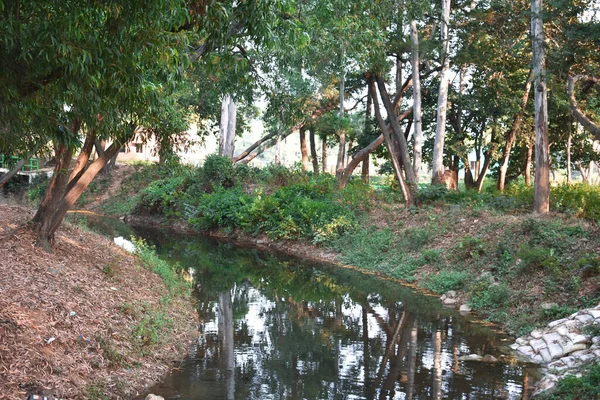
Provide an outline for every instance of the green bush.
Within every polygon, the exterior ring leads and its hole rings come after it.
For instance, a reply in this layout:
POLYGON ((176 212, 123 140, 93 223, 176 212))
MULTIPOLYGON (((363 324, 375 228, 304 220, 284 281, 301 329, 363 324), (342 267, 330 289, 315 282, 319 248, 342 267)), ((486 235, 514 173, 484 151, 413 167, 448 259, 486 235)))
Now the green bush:
POLYGON ((554 249, 538 246, 531 246, 527 244, 521 244, 517 252, 517 256, 521 259, 521 263, 519 267, 521 273, 528 273, 542 269, 551 272, 555 277, 559 277, 562 275, 561 264, 555 253, 556 253, 554 249))
POLYGON ((507 306, 510 300, 511 294, 510 288, 505 284, 489 284, 485 282, 481 282, 480 284, 473 294, 471 302, 474 309, 498 309, 507 306))
POLYGON ((188 207, 187 214, 188 220, 197 230, 207 230, 215 228, 227 228, 231 229, 240 227, 243 223, 243 219, 251 202, 250 197, 244 193, 238 188, 228 190, 221 188, 212 193, 205 193, 200 196, 197 207, 195 208, 188 207))
POLYGON ((595 363, 585 366, 582 377, 568 376, 560 381, 553 392, 539 396, 540 400, 595 400, 600 399, 600 363, 595 363))
POLYGON ((156 181, 140 192, 135 211, 138 213, 156 215, 162 214, 169 216, 178 215, 178 200, 185 192, 185 177, 173 177, 175 178, 164 179, 156 181))
POLYGON ((450 290, 457 290, 463 288, 465 282, 469 277, 468 273, 463 271, 442 270, 437 274, 432 274, 428 275, 421 281, 420 286, 437 293, 444 293, 450 290))
POLYGON ((233 163, 229 158, 220 156, 216 154, 212 154, 207 157, 203 165, 202 170, 203 170, 205 179, 214 186, 232 187, 235 183, 235 169, 233 163))
POLYGON ((460 259, 477 258, 485 254, 485 243, 479 238, 474 237, 470 236, 464 236, 459 242, 457 246, 454 250, 454 255, 460 259))

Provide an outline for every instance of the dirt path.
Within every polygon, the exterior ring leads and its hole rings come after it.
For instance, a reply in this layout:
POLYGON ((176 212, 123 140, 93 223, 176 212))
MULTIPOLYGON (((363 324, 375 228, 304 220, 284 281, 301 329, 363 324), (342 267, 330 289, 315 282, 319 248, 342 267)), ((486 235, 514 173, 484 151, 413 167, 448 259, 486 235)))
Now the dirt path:
POLYGON ((117 164, 110 173, 109 178, 109 183, 106 191, 96 198, 91 202, 84 207, 85 210, 93 211, 97 211, 102 203, 111 198, 115 196, 120 188, 124 179, 132 173, 134 172, 134 167, 130 165, 124 164, 117 164))

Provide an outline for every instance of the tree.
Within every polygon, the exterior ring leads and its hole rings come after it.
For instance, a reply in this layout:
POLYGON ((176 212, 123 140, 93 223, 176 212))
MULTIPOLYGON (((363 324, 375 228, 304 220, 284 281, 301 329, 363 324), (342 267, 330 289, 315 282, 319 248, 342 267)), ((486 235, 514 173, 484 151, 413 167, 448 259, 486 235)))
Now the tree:
POLYGON ((533 74, 535 81, 534 91, 535 95, 535 160, 534 205, 534 211, 541 214, 548 213, 549 208, 550 183, 549 179, 550 167, 549 152, 548 129, 547 96, 545 68, 544 31, 542 18, 543 6, 542 0, 532 0, 531 34, 532 38, 533 60, 533 74))
POLYGON ((440 77, 440 82, 438 98, 436 132, 434 144, 432 167, 432 184, 441 184, 445 182, 444 175, 444 166, 443 161, 446 124, 446 118, 448 90, 449 54, 449 38, 448 34, 450 15, 450 0, 442 0, 442 18, 440 26, 442 44, 441 59, 442 67, 440 77))

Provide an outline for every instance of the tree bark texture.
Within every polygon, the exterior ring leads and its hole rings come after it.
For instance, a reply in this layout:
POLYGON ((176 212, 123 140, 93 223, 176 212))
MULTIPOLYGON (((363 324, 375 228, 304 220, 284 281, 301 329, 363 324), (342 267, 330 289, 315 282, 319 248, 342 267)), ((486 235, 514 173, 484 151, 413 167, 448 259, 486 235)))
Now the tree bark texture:
POLYGON ((545 64, 544 31, 542 18, 543 4, 543 0, 532 0, 532 19, 531 24, 533 56, 533 69, 535 80, 535 130, 536 134, 535 141, 535 159, 536 163, 535 168, 534 197, 534 212, 542 214, 549 212, 550 179, 549 181, 550 166, 548 132, 547 91, 545 73, 545 64))
POLYGON ((317 175, 319 174, 318 155, 317 155, 314 128, 311 128, 309 132, 310 151, 311 155, 313 170, 314 174, 317 175))
POLYGON ((596 140, 600 140, 600 126, 596 125, 593 121, 586 116, 584 112, 580 109, 576 100, 574 87, 576 82, 581 79, 592 82, 600 86, 600 78, 584 75, 568 76, 568 94, 572 113, 576 120, 589 132, 594 136, 596 140))
POLYGON ((237 107, 233 99, 227 94, 222 101, 220 126, 219 135, 219 155, 233 159, 234 144, 235 136, 237 112, 237 107))
POLYGON ((441 31, 442 49, 441 55, 442 68, 440 76, 440 85, 439 90, 436 123, 436 132, 434 144, 432 163, 432 184, 440 184, 444 183, 444 166, 443 162, 445 138, 445 132, 447 108, 448 88, 449 54, 449 43, 448 30, 450 15, 450 0, 442 0, 442 19, 440 27, 441 31))
POLYGON ((309 159, 306 138, 306 127, 302 126, 299 130, 300 142, 301 155, 302 167, 304 171, 308 171, 309 167, 309 159))
MULTIPOLYGON (((415 198, 413 190, 407 183, 404 178, 400 161, 394 152, 394 148, 388 127, 385 123, 380 111, 375 84, 370 78, 369 89, 371 91, 376 118, 382 131, 384 139, 396 177, 401 189, 407 206, 414 205, 415 203, 415 198)), ((389 120, 391 121, 392 130, 394 130, 394 120, 398 130, 400 129, 397 121, 393 117, 389 120)), ((406 168, 405 172, 415 173, 411 168, 406 168)), ((387 115, 394 116, 393 112, 387 115)), ((399 135, 405 141, 405 138, 401 135, 399 135)), ((410 162, 404 165, 412 165, 410 162)), ((381 93, 383 98, 384 93, 381 93)))
POLYGON ((525 182, 526 186, 531 186, 531 167, 533 155, 533 146, 534 145, 530 144, 528 146, 525 163, 524 174, 525 182))
POLYGON ((21 159, 6 173, 0 177, 0 188, 1 188, 13 178, 21 169, 24 165, 25 165, 26 161, 25 159, 21 159))
POLYGON ((567 178, 566 176, 567 185, 570 185, 572 183, 571 180, 572 171, 571 170, 571 154, 572 136, 572 132, 573 124, 571 121, 569 124, 568 132, 568 136, 566 148, 566 158, 567 178))
POLYGON ((419 66, 420 62, 419 53, 419 43, 417 27, 415 19, 410 21, 410 37, 411 45, 412 67, 413 95, 414 100, 413 107, 414 130, 413 145, 413 166, 415 177, 415 182, 419 183, 421 169, 423 140, 422 125, 421 98, 421 88, 419 72, 419 66))
MULTIPOLYGON (((336 167, 336 176, 339 181, 342 176, 344 169, 345 164, 346 142, 346 134, 345 130, 340 130, 338 133, 339 143, 337 160, 336 167)), ((340 83, 339 106, 339 116, 342 117, 344 116, 344 102, 345 80, 344 72, 341 77, 340 83)))
POLYGON ((522 96, 519 112, 514 116, 511 128, 505 138, 505 144, 500 165, 499 174, 497 185, 497 189, 503 192, 505 187, 506 177, 509 164, 510 153, 518 135, 528 100, 531 87, 533 80, 533 69, 531 69, 526 82, 523 98, 522 96))
POLYGON ((322 150, 321 148, 322 154, 322 172, 325 173, 327 172, 327 143, 325 138, 323 138, 322 141, 322 150))

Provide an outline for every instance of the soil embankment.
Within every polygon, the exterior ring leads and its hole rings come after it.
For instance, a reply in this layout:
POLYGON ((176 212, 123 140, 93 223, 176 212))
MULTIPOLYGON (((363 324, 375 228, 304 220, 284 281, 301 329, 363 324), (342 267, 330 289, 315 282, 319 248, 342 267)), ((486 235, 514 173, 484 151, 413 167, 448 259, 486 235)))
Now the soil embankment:
POLYGON ((160 301, 167 291, 160 277, 143 267, 138 258, 123 251, 105 238, 67 224, 59 229, 51 255, 35 245, 35 235, 22 226, 33 216, 28 208, 0 204, 0 399, 24 399, 29 394, 42 394, 71 399, 130 398, 157 381, 167 372, 173 361, 183 358, 196 329, 196 319, 191 300, 184 295, 170 296, 170 306, 166 307, 160 301))

